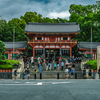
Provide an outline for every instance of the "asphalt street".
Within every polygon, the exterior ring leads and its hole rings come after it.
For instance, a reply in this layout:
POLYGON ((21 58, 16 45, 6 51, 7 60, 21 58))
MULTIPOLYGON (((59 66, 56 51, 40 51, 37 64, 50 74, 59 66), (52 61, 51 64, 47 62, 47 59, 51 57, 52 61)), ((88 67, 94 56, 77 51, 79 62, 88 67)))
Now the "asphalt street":
POLYGON ((71 80, 67 79, 65 80, 0 80, 0 100, 100 100, 100 80, 91 80, 93 79, 87 80, 71 80))

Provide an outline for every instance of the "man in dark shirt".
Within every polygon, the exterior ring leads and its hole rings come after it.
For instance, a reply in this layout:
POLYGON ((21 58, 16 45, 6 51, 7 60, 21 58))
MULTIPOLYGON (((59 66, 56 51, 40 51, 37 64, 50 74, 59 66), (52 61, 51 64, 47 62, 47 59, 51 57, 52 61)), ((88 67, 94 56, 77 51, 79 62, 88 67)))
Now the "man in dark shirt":
POLYGON ((83 79, 87 78, 86 77, 86 69, 84 67, 83 72, 83 79))
POLYGON ((30 75, 30 71, 27 67, 27 76, 29 80, 30 75))

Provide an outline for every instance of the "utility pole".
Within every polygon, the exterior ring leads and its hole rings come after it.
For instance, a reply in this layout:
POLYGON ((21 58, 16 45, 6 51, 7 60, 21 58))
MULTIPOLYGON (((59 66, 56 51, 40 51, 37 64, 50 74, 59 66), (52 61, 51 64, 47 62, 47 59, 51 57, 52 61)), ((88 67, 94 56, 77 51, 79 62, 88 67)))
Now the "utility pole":
POLYGON ((92 25, 91 27, 91 60, 92 58, 92 25))
POLYGON ((14 56, 15 44, 15 25, 13 28, 13 58, 14 60, 14 56))

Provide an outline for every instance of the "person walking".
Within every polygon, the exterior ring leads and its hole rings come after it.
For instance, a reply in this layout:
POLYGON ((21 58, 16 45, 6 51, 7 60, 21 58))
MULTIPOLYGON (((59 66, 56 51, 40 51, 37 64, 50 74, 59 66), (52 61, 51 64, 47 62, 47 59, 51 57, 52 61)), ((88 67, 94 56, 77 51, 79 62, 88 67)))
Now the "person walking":
POLYGON ((83 72, 83 79, 86 79, 86 69, 84 67, 83 72))
POLYGON ((63 71, 64 64, 63 60, 61 63, 61 67, 63 71))
POLYGON ((16 79, 17 74, 17 70, 15 70, 14 73, 14 78, 16 79))
POLYGON ((27 69, 27 76, 28 80, 30 76, 30 71, 28 67, 27 69))
POLYGON ((100 66, 98 72, 99 76, 99 80, 100 78, 100 66))
POLYGON ((65 72, 66 78, 69 78, 69 71, 67 67, 66 66, 65 72))

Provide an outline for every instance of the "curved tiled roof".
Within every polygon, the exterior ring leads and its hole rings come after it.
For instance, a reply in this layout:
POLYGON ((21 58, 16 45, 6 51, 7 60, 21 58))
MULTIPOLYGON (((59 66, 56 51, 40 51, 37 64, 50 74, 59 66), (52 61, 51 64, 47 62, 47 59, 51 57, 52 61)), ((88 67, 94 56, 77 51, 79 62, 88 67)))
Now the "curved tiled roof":
POLYGON ((25 27, 25 30, 23 31, 27 32, 40 33, 75 33, 80 32, 79 24, 75 22, 73 23, 36 23, 28 22, 25 27))
MULTIPOLYGON (((27 41, 19 41, 21 42, 16 42, 14 43, 15 45, 15 49, 24 48, 28 47, 27 46, 27 41)), ((14 42, 4 42, 6 49, 13 49, 13 43, 14 42)))
MULTIPOLYGON (((91 49, 91 42, 80 42, 80 40, 77 44, 77 47, 80 48, 87 49, 91 49)), ((100 42, 92 42, 92 49, 97 49, 98 46, 100 46, 100 42)))

